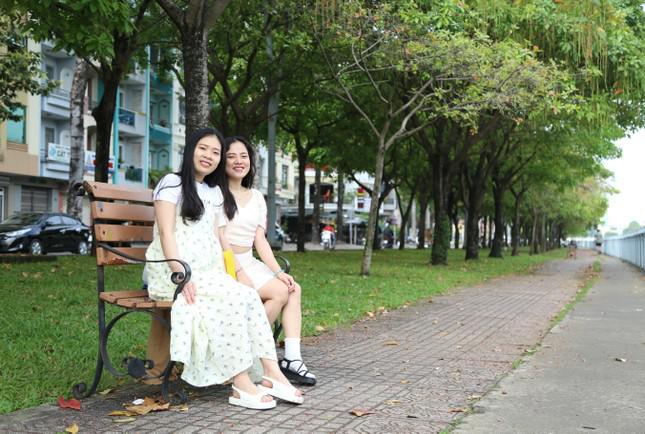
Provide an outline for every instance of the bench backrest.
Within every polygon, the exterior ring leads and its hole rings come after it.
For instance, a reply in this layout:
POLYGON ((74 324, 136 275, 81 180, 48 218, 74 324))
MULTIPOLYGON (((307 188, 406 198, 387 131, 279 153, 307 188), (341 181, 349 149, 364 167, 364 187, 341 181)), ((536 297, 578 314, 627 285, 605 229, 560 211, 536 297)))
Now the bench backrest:
POLYGON ((85 181, 82 186, 90 199, 91 226, 96 249, 96 262, 98 267, 136 263, 109 251, 105 246, 116 249, 127 255, 141 260, 145 260, 145 252, 153 237, 154 213, 152 190, 123 185, 116 185, 107 183, 85 181))

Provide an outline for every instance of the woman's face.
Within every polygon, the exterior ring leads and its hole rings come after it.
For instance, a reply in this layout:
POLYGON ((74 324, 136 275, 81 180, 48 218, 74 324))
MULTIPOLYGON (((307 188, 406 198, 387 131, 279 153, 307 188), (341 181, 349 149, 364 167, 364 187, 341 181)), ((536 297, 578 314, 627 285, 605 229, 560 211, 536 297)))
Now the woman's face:
POLYGON ((208 175, 215 171, 221 159, 221 145, 217 137, 212 135, 201 138, 197 143, 194 154, 194 162, 196 177, 197 180, 201 182, 208 175))
POLYGON ((226 155, 226 174, 229 179, 241 180, 249 173, 251 164, 249 154, 244 144, 238 141, 231 143, 226 155))

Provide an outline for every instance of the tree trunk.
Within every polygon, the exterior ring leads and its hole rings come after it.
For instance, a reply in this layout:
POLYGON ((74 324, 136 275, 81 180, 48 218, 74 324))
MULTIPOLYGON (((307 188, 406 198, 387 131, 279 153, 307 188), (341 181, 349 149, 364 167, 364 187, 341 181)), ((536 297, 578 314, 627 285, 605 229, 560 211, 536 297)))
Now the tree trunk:
POLYGON ((209 112, 208 77, 207 61, 208 57, 207 52, 208 32, 201 26, 195 26, 192 31, 182 31, 182 47, 185 90, 186 124, 186 140, 195 130, 208 126, 209 112))
POLYGON ((321 186, 320 188, 321 180, 321 169, 317 164, 315 170, 314 195, 313 211, 312 232, 312 242, 316 243, 320 243, 320 236, 321 196, 321 186))
POLYGON ((490 248, 492 245, 493 234, 494 226, 493 218, 489 214, 487 217, 488 225, 488 229, 487 242, 486 247, 490 248))
MULTIPOLYGON (((116 105, 116 98, 117 92, 121 79, 122 73, 112 71, 112 73, 106 74, 102 74, 102 79, 104 83, 104 94, 100 101, 98 106, 93 109, 92 114, 96 122, 96 140, 97 140, 95 161, 96 165, 95 170, 95 181, 100 182, 109 182, 109 170, 108 165, 109 161, 112 130, 116 105)), ((115 160, 114 171, 118 170, 118 162, 115 160)))
POLYGON ((421 194, 419 198, 419 216, 417 244, 417 249, 425 249, 426 237, 425 239, 426 227, 426 220, 428 204, 428 199, 427 194, 421 194))
MULTIPOLYGON (((409 220, 413 202, 414 202, 414 197, 416 192, 416 188, 412 190, 410 198, 404 212, 401 213, 401 221, 399 235, 399 245, 398 249, 402 251, 405 247, 406 237, 406 229, 408 220, 409 220)), ((401 211, 401 205, 402 201, 397 188, 396 192, 400 213, 401 211)))
POLYGON ((436 265, 447 265, 448 261, 448 251, 450 247, 450 225, 448 215, 448 197, 450 182, 446 166, 446 156, 441 153, 437 153, 431 159, 433 183, 432 187, 435 225, 433 233, 433 239, 431 257, 431 264, 436 265))
POLYGON ((472 185, 467 194, 467 202, 466 207, 468 210, 468 214, 466 227, 467 241, 467 245, 465 259, 468 260, 479 259, 479 218, 484 197, 484 183, 472 185))
MULTIPOLYGON (((306 191, 305 167, 307 160, 307 154, 301 146, 297 146, 298 168, 299 177, 298 182, 298 211, 297 234, 297 251, 303 253, 305 252, 305 243, 306 221, 305 211, 306 191)), ((295 138, 298 143, 300 138, 295 138)))
POLYGON ((538 253, 538 234, 539 216, 537 211, 533 211, 533 217, 531 237, 531 243, 530 254, 532 255, 538 253))
POLYGON ((76 194, 76 185, 83 182, 84 166, 84 124, 83 120, 84 104, 84 98, 87 85, 89 66, 83 59, 76 58, 73 80, 70 95, 70 134, 71 138, 70 149, 70 164, 66 208, 68 213, 80 219, 82 218, 82 197, 76 194))
POLYGON ((503 196, 506 186, 500 185, 494 181, 493 189, 494 207, 495 212, 494 219, 495 232, 491 250, 489 257, 502 258, 503 256, 503 246, 505 230, 503 222, 503 196))
POLYGON ((383 137, 380 137, 376 157, 374 179, 374 185, 372 189, 369 216, 367 226, 366 243, 364 248, 360 275, 369 275, 371 267, 371 262, 373 249, 373 245, 375 237, 375 228, 378 221, 378 214, 380 190, 380 186, 382 181, 386 148, 383 137))
POLYGON ((336 236, 337 240, 342 241, 346 241, 343 238, 344 231, 343 230, 344 223, 343 216, 343 207, 344 201, 345 187, 344 174, 339 170, 337 182, 338 183, 337 192, 337 199, 336 222, 336 236))
MULTIPOLYGON (((465 227, 464 226, 463 240, 462 247, 464 251, 467 249, 467 241, 468 235, 465 227)), ((468 212, 467 207, 464 207, 464 222, 467 222, 468 220, 468 212)))
POLYGON ((452 222, 454 226, 454 248, 457 249, 459 248, 460 238, 459 221, 458 217, 454 217, 453 221, 452 222))
POLYGON ((516 256, 519 255, 519 249, 521 241, 521 224, 520 215, 521 203, 523 196, 525 190, 521 190, 515 193, 515 190, 511 189, 515 199, 514 208, 511 238, 512 250, 512 256, 516 256))

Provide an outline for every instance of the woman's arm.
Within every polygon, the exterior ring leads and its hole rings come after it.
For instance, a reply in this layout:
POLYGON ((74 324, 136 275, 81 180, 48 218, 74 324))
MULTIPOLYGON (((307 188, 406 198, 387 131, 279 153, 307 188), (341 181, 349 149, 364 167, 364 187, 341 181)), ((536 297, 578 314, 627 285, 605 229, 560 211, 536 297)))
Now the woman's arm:
POLYGON ((254 242, 254 246, 260 258, 271 271, 275 273, 275 277, 285 283, 290 291, 295 289, 295 282, 292 276, 289 275, 283 271, 275 258, 271 247, 266 238, 264 228, 260 226, 257 227, 254 242))
POLYGON ((223 251, 232 251, 235 265, 235 271, 239 282, 251 287, 253 287, 253 284, 241 265, 240 265, 236 256, 232 250, 230 244, 227 239, 225 235, 225 226, 220 226, 218 229, 218 237, 220 241, 223 251))
MULTIPOLYGON (((162 250, 166 259, 181 259, 179 255, 175 234, 176 216, 176 204, 162 200, 158 200, 154 202, 155 216, 159 233, 162 250)), ((190 305, 194 302, 195 289, 195 285, 193 281, 189 281, 184 287, 182 292, 190 305)), ((172 272, 183 272, 185 271, 179 263, 172 261, 168 263, 172 272)))

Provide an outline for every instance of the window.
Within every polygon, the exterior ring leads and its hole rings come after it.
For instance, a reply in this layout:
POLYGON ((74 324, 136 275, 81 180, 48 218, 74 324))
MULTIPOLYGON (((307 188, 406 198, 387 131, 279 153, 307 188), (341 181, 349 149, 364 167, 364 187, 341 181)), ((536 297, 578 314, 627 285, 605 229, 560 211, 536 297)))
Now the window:
POLYGON ((65 216, 61 216, 61 217, 63 224, 67 225, 72 226, 78 225, 79 223, 78 221, 70 217, 65 216))
POLYGON ((15 143, 26 144, 26 131, 25 106, 20 106, 12 110, 12 115, 18 118, 18 120, 7 120, 7 141, 15 143))
POLYGON ((282 165, 281 184, 281 185, 283 189, 288 189, 288 180, 289 166, 284 164, 282 165))
POLYGON ((43 188, 21 186, 21 201, 20 212, 44 212, 50 210, 50 190, 43 188))
POLYGON ((125 108, 125 97, 124 92, 120 91, 119 92, 119 108, 125 108))
POLYGON ((50 127, 46 127, 45 130, 45 144, 47 145, 50 143, 56 143, 55 136, 55 129, 50 127))
POLYGON ((60 225, 63 223, 60 216, 52 216, 48 218, 47 219, 45 223, 48 226, 55 226, 60 225))
POLYGON ((185 99, 182 97, 180 97, 179 102, 179 123, 183 125, 185 125, 186 121, 186 108, 185 99))
POLYGON ((45 66, 45 70, 47 78, 50 80, 54 80, 55 78, 55 71, 54 67, 48 64, 48 65, 45 66))

